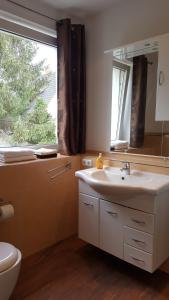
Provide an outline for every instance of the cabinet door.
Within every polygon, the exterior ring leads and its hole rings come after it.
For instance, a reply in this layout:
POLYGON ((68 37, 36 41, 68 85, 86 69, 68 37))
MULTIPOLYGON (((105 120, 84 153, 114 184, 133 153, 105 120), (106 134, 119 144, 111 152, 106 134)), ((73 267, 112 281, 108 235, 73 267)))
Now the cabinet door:
POLYGON ((166 34, 158 37, 159 47, 158 65, 157 84, 156 106, 156 121, 169 120, 169 34, 166 34))
POLYGON ((80 238, 96 246, 99 246, 99 199, 85 194, 80 193, 79 196, 79 238, 80 238))
POLYGON ((119 205, 102 200, 100 200, 100 248, 111 254, 120 258, 123 259, 123 209, 124 208, 119 205))

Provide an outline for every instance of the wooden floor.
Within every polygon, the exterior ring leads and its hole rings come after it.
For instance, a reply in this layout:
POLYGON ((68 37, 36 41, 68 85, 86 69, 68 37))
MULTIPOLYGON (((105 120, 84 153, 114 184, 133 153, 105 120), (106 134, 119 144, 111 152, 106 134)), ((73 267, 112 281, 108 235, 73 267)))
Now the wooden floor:
POLYGON ((24 260, 22 264, 21 274, 13 295, 11 300, 20 300, 24 299, 31 300, 114 300, 135 300, 139 299, 152 300, 169 300, 169 275, 161 271, 157 271, 152 275, 136 268, 111 256, 92 246, 86 244, 76 238, 72 238, 63 242, 24 260))

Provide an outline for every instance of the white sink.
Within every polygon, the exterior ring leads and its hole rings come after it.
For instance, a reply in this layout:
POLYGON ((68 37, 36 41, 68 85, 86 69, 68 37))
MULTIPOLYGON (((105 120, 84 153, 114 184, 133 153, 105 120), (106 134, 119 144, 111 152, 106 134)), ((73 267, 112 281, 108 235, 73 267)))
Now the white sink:
POLYGON ((140 171, 132 170, 130 175, 124 175, 119 168, 108 167, 104 167, 104 169, 100 170, 93 168, 77 171, 76 170, 75 176, 84 181, 96 191, 101 194, 110 195, 127 196, 125 197, 133 196, 137 194, 149 194, 156 195, 164 190, 169 189, 169 176, 155 173, 144 172, 140 171))

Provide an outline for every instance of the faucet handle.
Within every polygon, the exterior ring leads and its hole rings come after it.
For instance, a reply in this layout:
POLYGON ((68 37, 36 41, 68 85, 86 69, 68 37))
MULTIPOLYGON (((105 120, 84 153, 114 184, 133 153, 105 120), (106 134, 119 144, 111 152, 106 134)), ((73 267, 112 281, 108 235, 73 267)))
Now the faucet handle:
POLYGON ((123 161, 124 170, 125 169, 131 168, 130 167, 130 162, 126 161, 123 161))
POLYGON ((126 174, 130 175, 130 162, 124 161, 123 161, 123 168, 122 166, 121 171, 125 171, 126 173, 126 174))
POLYGON ((126 165, 129 169, 130 167, 130 162, 126 162, 126 165))

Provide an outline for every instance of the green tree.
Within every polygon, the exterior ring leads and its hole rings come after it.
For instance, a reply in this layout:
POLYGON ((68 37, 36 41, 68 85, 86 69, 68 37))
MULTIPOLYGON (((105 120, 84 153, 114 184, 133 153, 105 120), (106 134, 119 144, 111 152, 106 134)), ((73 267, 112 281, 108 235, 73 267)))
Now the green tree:
POLYGON ((13 137, 14 141, 20 141, 21 144, 25 141, 26 141, 31 144, 36 144, 40 143, 45 144, 50 143, 54 143, 56 142, 55 131, 55 126, 51 119, 50 115, 48 114, 47 109, 46 103, 41 99, 38 99, 32 112, 30 112, 24 120, 18 119, 14 126, 14 133, 13 137))
POLYGON ((55 133, 54 123, 47 111, 47 106, 40 97, 41 93, 45 90, 48 84, 50 75, 47 71, 47 67, 44 60, 36 64, 34 59, 36 56, 38 48, 37 43, 17 36, 1 32, 0 33, 0 112, 1 126, 5 130, 6 124, 11 124, 9 128, 12 134, 10 138, 14 144, 21 143, 30 143, 34 144, 41 143, 50 143, 55 141, 55 133))

